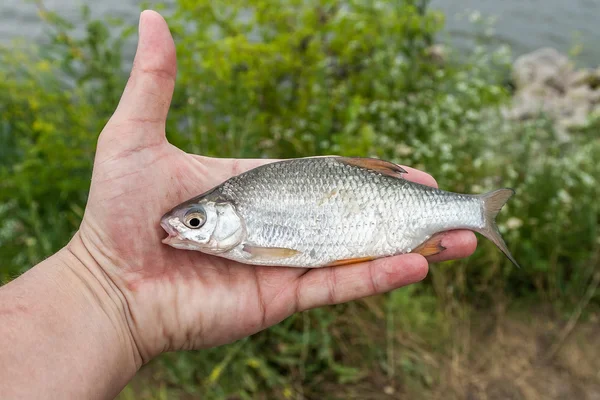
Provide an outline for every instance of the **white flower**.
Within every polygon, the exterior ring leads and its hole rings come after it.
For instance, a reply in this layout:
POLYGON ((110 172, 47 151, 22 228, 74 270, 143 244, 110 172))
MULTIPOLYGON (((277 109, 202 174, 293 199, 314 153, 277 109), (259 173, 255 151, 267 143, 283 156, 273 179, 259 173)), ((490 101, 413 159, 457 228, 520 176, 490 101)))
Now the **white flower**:
POLYGON ((514 217, 512 217, 508 219, 506 225, 509 229, 516 229, 522 226, 523 222, 521 219, 514 217))

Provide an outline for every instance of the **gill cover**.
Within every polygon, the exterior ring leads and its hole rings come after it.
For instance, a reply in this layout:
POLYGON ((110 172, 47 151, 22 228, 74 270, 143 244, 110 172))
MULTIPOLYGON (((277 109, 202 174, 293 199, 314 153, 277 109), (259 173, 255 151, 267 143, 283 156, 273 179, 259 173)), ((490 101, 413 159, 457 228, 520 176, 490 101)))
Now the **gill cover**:
POLYGON ((237 213, 232 205, 228 203, 216 203, 214 206, 216 216, 216 220, 211 239, 208 244, 208 248, 211 252, 220 253, 230 250, 240 244, 246 235, 245 226, 241 218, 237 213))

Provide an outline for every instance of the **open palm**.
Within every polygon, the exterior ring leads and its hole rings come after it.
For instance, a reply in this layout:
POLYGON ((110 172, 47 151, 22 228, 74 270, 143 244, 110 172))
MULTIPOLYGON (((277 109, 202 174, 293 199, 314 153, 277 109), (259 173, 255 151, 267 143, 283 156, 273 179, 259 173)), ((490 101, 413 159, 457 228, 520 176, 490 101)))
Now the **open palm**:
MULTIPOLYGON (((147 11, 142 14, 139 44, 131 76, 117 110, 99 137, 89 200, 82 225, 77 237, 113 285, 125 307, 127 320, 141 357, 145 362, 162 351, 209 347, 230 342, 249 335, 276 323, 297 311, 324 305, 343 302, 391 290, 423 279, 427 272, 427 260, 416 253, 348 266, 312 269, 249 266, 193 251, 176 250, 161 243, 166 234, 159 225, 160 217, 173 206, 205 191, 232 176, 268 161, 220 159, 190 155, 169 144, 165 136, 165 123, 175 82, 176 64, 174 44, 165 21, 156 13, 147 11)), ((456 231, 447 234, 442 243, 447 249, 432 261, 467 256, 475 249, 476 241, 472 232, 456 231)), ((433 177, 407 167, 407 178, 435 186, 433 177)))

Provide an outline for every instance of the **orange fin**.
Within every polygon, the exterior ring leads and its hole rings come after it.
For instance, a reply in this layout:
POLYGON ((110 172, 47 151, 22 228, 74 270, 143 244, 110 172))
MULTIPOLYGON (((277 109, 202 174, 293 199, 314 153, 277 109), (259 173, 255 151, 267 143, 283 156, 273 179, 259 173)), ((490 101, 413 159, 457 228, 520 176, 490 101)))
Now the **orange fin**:
POLYGON ((339 157, 338 160, 343 163, 368 169, 375 171, 381 174, 397 178, 403 178, 402 175, 404 173, 408 173, 403 168, 393 163, 379 159, 371 158, 347 157, 339 157))
POLYGON ((340 266, 354 264, 362 262, 371 261, 375 258, 371 257, 358 257, 360 258, 356 258, 337 260, 325 265, 329 267, 334 266, 340 266))
POLYGON ((417 253, 422 255, 426 257, 426 256, 430 256, 435 255, 440 253, 446 249, 441 243, 443 236, 441 235, 435 235, 423 243, 412 251, 413 253, 417 253))
POLYGON ((262 247, 245 244, 243 247, 243 250, 255 257, 274 260, 283 259, 291 257, 301 253, 301 252, 296 250, 287 248, 271 247, 262 247))

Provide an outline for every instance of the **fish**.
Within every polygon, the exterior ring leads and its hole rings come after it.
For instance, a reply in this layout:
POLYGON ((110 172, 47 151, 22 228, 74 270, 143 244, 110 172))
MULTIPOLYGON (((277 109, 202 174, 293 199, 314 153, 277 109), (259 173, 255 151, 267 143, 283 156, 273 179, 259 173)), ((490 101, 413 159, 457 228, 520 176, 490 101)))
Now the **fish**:
POLYGON ((455 193, 413 182, 404 178, 405 170, 397 164, 376 158, 332 156, 287 159, 268 163, 234 176, 205 192, 175 206, 161 217, 160 224, 168 235, 162 242, 176 249, 191 250, 251 265, 314 268, 347 265, 401 254, 416 253, 426 256, 436 255, 446 249, 441 244, 442 233, 450 230, 467 229, 481 234, 495 244, 515 266, 519 267, 499 232, 495 218, 515 192, 512 188, 503 188, 482 194, 455 193))

